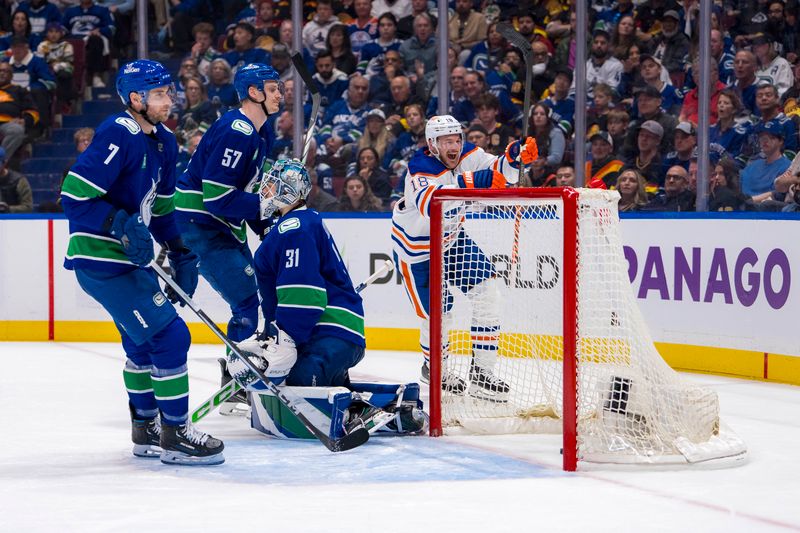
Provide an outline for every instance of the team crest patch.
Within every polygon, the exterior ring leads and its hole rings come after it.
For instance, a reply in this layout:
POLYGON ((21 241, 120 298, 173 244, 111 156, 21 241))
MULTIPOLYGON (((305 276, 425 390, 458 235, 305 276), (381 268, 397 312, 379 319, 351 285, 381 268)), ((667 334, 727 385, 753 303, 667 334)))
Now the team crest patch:
POLYGON ((251 125, 244 121, 239 119, 236 119, 231 124, 231 128, 237 131, 244 133, 245 135, 249 135, 253 133, 253 129, 251 125))
POLYGON ((290 218, 281 223, 278 228, 279 233, 283 234, 284 233, 296 229, 300 227, 300 220, 297 218, 290 218))
POLYGON ((136 121, 130 118, 126 117, 118 117, 115 121, 116 123, 121 125, 127 129, 131 134, 137 134, 140 130, 140 128, 136 121))
POLYGON ((249 276, 253 276, 254 274, 254 270, 252 266, 251 265, 247 265, 244 270, 245 274, 249 276))
POLYGON ((160 292, 157 292, 153 297, 153 301, 156 306, 159 307, 163 306, 166 302, 166 298, 164 294, 160 292))

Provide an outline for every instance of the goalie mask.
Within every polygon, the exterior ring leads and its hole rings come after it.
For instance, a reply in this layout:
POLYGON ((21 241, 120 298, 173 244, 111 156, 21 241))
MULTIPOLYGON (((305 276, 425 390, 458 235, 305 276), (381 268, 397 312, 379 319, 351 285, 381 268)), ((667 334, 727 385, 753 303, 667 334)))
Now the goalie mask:
POLYGON ((311 181, 307 170, 298 159, 281 159, 277 160, 265 176, 260 189, 261 213, 262 219, 268 218, 276 211, 293 205, 299 201, 305 201, 311 190, 311 181))

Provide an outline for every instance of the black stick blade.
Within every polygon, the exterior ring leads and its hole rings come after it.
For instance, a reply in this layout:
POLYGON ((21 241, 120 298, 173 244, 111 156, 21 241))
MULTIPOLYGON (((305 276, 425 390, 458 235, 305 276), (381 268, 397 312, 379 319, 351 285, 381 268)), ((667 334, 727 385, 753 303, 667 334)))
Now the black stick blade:
POLYGON ((335 440, 322 441, 331 452, 347 451, 362 445, 369 440, 369 433, 367 429, 361 427, 339 439, 335 440))

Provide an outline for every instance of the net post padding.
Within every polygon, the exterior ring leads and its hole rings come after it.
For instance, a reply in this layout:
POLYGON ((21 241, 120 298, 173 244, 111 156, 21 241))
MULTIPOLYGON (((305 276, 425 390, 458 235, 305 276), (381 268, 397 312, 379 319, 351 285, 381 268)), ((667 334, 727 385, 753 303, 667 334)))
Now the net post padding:
POLYGON ((574 470, 578 460, 604 463, 697 464, 724 458, 740 459, 747 453, 744 443, 721 424, 716 392, 687 384, 665 363, 656 350, 632 292, 619 234, 616 191, 520 188, 501 190, 438 190, 431 202, 431 384, 439 383, 444 372, 454 374, 469 382, 473 357, 510 386, 508 396, 494 402, 467 395, 455 396, 431 385, 431 434, 464 432, 483 434, 562 431, 564 442, 564 469, 574 470), (493 290, 485 290, 487 278, 500 281, 493 290), (493 342, 486 345, 484 331, 493 331, 493 342), (448 345, 448 357, 442 359, 442 345, 448 345))

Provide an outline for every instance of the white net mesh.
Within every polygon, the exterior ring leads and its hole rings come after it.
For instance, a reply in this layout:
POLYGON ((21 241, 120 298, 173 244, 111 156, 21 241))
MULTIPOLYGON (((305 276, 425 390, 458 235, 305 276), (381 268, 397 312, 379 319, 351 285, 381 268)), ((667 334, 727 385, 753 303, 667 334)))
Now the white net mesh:
MULTIPOLYGON (((444 248, 441 260, 446 289, 442 311, 443 376, 457 376, 468 383, 467 394, 442 393, 441 409, 443 429, 457 427, 471 432, 498 433, 560 430, 563 407, 563 271, 564 206, 561 199, 474 199, 445 202, 443 218, 444 248)), ((577 305, 578 458, 603 462, 691 462, 742 454, 746 451, 740 440, 727 434, 721 439, 717 396, 713 391, 689 386, 665 363, 656 350, 632 294, 621 244, 616 204, 619 195, 609 191, 581 190, 578 212, 577 305)))

